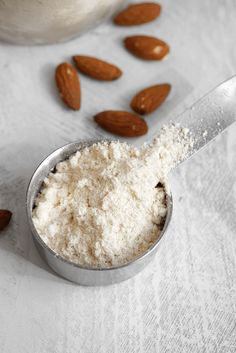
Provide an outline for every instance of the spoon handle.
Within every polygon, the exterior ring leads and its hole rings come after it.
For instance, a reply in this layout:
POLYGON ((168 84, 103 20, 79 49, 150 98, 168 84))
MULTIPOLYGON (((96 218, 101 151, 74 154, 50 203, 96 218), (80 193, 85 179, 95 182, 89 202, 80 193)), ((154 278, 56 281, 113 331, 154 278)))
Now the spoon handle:
POLYGON ((198 101, 194 105, 179 116, 178 116, 176 120, 181 126, 189 128, 192 133, 194 140, 194 147, 189 156, 195 153, 203 147, 229 126, 236 121, 236 75, 224 82, 211 91, 198 101))

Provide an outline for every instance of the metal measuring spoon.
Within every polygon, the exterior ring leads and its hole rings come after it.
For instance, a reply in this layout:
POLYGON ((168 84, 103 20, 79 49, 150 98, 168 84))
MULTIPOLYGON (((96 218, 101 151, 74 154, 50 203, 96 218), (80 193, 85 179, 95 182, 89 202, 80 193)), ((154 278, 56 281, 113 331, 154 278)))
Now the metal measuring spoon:
MULTIPOLYGON (((167 196, 167 207, 168 211, 164 226, 160 236, 156 241, 144 254, 121 266, 115 266, 108 268, 94 268, 78 265, 66 260, 58 255, 45 244, 37 232, 32 220, 32 211, 35 199, 39 191, 43 181, 59 162, 67 158, 77 151, 102 140, 91 140, 89 141, 81 141, 64 146, 55 151, 42 162, 35 172, 30 182, 27 193, 27 213, 31 231, 36 245, 41 255, 48 264, 55 272, 61 276, 79 284, 86 285, 105 285, 123 281, 133 276, 142 270, 152 259, 156 253, 159 243, 167 228, 171 219, 172 211, 172 203, 171 196, 167 196)), ((213 139, 236 120, 236 76, 225 82, 209 93, 178 117, 174 122, 190 129, 195 142, 193 151, 191 150, 189 156, 195 153, 213 139)))

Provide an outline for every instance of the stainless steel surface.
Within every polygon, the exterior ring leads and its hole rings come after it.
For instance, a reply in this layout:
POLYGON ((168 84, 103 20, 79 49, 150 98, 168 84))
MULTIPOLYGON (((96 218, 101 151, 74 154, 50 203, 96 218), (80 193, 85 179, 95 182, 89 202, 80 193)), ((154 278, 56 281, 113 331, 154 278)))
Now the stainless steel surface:
POLYGON ((62 42, 70 39, 76 37, 90 28, 95 26, 113 14, 124 1, 124 0, 45 0, 0 0, 0 38, 8 42, 20 44, 42 44, 62 42))
POLYGON ((69 144, 60 148, 47 157, 39 166, 31 179, 27 193, 27 214, 31 230, 37 249, 42 257, 55 272, 61 276, 79 284, 92 286, 101 285, 106 285, 123 281, 133 276, 142 270, 153 258, 158 248, 159 242, 166 230, 170 221, 172 212, 172 200, 170 196, 167 201, 168 205, 168 212, 163 230, 155 244, 146 252, 132 261, 122 266, 113 267, 101 269, 80 266, 68 261, 57 255, 42 241, 35 228, 32 219, 32 211, 34 204, 34 200, 38 193, 42 183, 45 178, 57 163, 67 158, 76 151, 99 141, 100 140, 93 140, 89 141, 82 141, 69 144))
POLYGON ((180 123, 181 126, 189 128, 193 135, 195 142, 194 149, 191 151, 190 156, 198 151, 229 126, 236 121, 236 76, 233 76, 232 78, 224 82, 211 91, 198 101, 190 108, 180 115, 173 121, 180 123))

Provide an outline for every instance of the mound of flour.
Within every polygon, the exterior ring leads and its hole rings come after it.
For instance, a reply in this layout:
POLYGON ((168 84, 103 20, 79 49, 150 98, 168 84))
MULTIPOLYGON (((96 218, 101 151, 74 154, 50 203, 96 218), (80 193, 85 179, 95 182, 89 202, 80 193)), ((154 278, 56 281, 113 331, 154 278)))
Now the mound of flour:
POLYGON ((163 127, 161 134, 151 145, 144 145, 139 149, 124 143, 115 142, 109 143, 105 142, 96 144, 77 152, 68 159, 58 164, 55 172, 50 174, 44 181, 42 188, 36 200, 33 212, 33 222, 39 234, 47 245, 58 254, 71 261, 78 264, 96 267, 107 267, 126 263, 149 248, 157 239, 162 229, 167 211, 165 185, 169 171, 181 160, 185 158, 191 145, 191 139, 186 129, 171 125, 163 127))

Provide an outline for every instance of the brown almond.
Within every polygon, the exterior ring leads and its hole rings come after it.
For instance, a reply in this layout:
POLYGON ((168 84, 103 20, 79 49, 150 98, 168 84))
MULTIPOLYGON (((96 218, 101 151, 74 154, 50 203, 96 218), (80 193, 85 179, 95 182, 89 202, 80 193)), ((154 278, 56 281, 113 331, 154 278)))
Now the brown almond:
POLYGON ((98 125, 107 131, 117 135, 128 137, 134 137, 143 135, 147 133, 148 127, 145 121, 141 118, 135 114, 129 112, 123 111, 103 111, 95 116, 94 118, 98 125))
POLYGON ((124 43, 126 49, 134 55, 140 58, 147 60, 162 60, 169 52, 169 46, 163 41, 157 38, 143 35, 135 35, 137 36, 132 36, 125 38, 124 43))
POLYGON ((12 214, 9 210, 1 209, 0 210, 0 231, 1 231, 9 224, 12 214))
POLYGON ((130 105, 133 110, 137 113, 143 115, 148 114, 156 110, 165 100, 169 94, 171 89, 171 85, 167 83, 162 83, 164 84, 160 84, 152 86, 142 90, 134 96, 132 100, 130 105))
POLYGON ((62 63, 56 68, 55 77, 55 78, 59 93, 62 99, 67 106, 74 110, 79 110, 81 105, 81 96, 80 83, 78 75, 76 70, 71 64, 67 63, 62 63))
POLYGON ((116 66, 105 61, 98 59, 94 57, 84 56, 73 56, 73 59, 79 71, 86 75, 98 80, 110 81, 118 79, 122 74, 122 71, 116 66))
POLYGON ((148 2, 150 3, 141 3, 130 5, 114 17, 114 23, 121 26, 129 26, 138 25, 150 22, 156 19, 160 14, 161 10, 161 6, 159 4, 152 2, 148 2))

